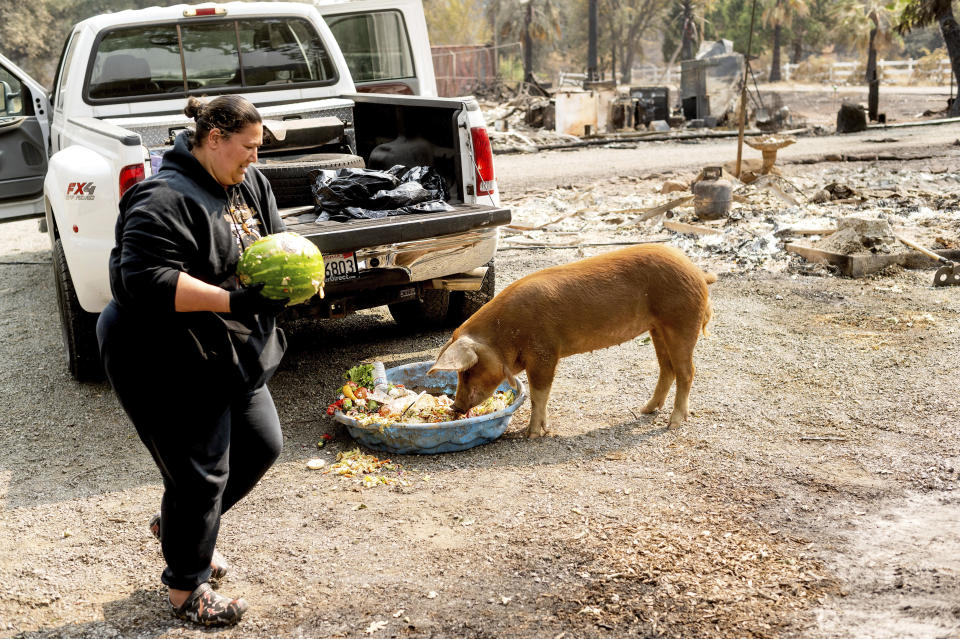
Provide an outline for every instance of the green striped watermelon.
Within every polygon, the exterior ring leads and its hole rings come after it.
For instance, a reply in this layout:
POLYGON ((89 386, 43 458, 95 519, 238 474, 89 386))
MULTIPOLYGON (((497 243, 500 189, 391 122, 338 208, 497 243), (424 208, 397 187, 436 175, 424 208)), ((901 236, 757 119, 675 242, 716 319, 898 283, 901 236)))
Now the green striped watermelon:
POLYGON ((307 239, 293 232, 283 232, 269 235, 258 240, 248 247, 241 256, 236 270, 239 281, 245 285, 264 283, 262 294, 269 299, 290 298, 289 305, 302 303, 318 293, 323 296, 324 264, 320 250, 307 239))

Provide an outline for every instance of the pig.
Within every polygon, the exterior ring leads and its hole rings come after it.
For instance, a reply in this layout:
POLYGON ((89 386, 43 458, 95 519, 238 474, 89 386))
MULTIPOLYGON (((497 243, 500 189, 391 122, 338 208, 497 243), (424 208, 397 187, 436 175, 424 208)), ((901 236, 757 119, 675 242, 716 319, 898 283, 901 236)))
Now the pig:
MULTIPOLYGON (((712 316, 708 288, 718 277, 697 267, 681 251, 663 244, 643 244, 540 270, 513 282, 459 326, 441 349, 430 371, 458 371, 458 382, 453 408, 464 412, 488 398, 505 379, 514 388, 519 388, 515 375, 525 370, 530 384, 531 416, 525 434, 531 438, 548 434, 547 405, 558 361, 563 357, 620 344, 649 331, 659 364, 659 376, 653 395, 641 411, 648 414, 661 408, 675 380, 677 388, 668 427, 678 428, 689 415, 688 398, 694 374, 693 351, 701 332, 707 336, 706 327, 712 316)), ((624 380, 627 389, 633 380, 624 380)))

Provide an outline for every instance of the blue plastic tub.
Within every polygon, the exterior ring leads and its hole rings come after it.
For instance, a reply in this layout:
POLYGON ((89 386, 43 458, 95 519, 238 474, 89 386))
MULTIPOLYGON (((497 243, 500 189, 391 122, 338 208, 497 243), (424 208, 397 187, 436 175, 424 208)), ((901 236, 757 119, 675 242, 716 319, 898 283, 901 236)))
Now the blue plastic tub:
MULTIPOLYGON (((466 419, 430 424, 407 424, 395 423, 382 428, 378 425, 363 426, 354 419, 338 411, 333 415, 335 420, 346 425, 351 436, 367 448, 399 454, 430 454, 460 451, 493 441, 503 434, 508 426, 515 411, 525 400, 525 389, 518 379, 519 388, 515 401, 502 410, 486 415, 466 419)), ((431 376, 426 373, 435 362, 427 361, 387 369, 387 380, 393 384, 402 384, 408 388, 429 388, 433 395, 442 392, 452 397, 455 393, 457 384, 457 373, 453 371, 439 371, 431 376)), ((497 390, 506 390, 511 388, 505 381, 497 390)))

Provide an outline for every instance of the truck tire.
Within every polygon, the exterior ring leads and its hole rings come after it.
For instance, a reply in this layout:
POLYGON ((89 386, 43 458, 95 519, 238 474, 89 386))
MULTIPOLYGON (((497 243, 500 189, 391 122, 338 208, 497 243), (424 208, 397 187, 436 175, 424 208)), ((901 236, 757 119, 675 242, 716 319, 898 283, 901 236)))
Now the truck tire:
POLYGON ((266 178, 271 185, 278 207, 282 208, 313 204, 314 201, 309 174, 313 170, 348 168, 365 168, 363 157, 349 154, 329 153, 327 154, 313 154, 307 159, 289 162, 265 162, 254 165, 266 178))
POLYGON ((448 320, 451 297, 451 292, 446 290, 424 289, 422 293, 422 299, 413 300, 395 303, 388 305, 391 314, 398 325, 402 327, 411 329, 420 328, 436 328, 446 325, 448 320))
POLYGON ((476 291, 452 291, 449 310, 449 326, 458 326, 464 322, 485 304, 495 296, 495 283, 496 277, 494 260, 490 260, 487 264, 488 269, 482 281, 481 288, 476 291))
POLYGON ((78 382, 95 382, 104 380, 104 373, 101 361, 96 333, 97 313, 90 313, 83 310, 79 303, 72 281, 65 257, 61 239, 59 237, 54 240, 53 255, 53 269, 64 344, 69 372, 78 382))

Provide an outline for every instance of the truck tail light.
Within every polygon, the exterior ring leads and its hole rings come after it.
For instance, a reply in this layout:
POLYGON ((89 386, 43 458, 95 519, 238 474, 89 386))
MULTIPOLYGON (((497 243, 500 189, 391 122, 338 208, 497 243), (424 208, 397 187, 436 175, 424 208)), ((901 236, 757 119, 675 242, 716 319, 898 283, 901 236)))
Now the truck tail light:
POLYGON ((121 169, 119 176, 119 197, 122 197, 126 190, 138 182, 143 180, 145 176, 144 164, 140 163, 127 166, 121 169))
POLYGON ((183 13, 184 17, 195 17, 219 15, 225 15, 227 12, 226 7, 192 7, 184 10, 183 13))
POLYGON ((471 127, 471 133, 476 164, 476 190, 478 196, 493 194, 496 188, 492 149, 485 127, 471 127))

